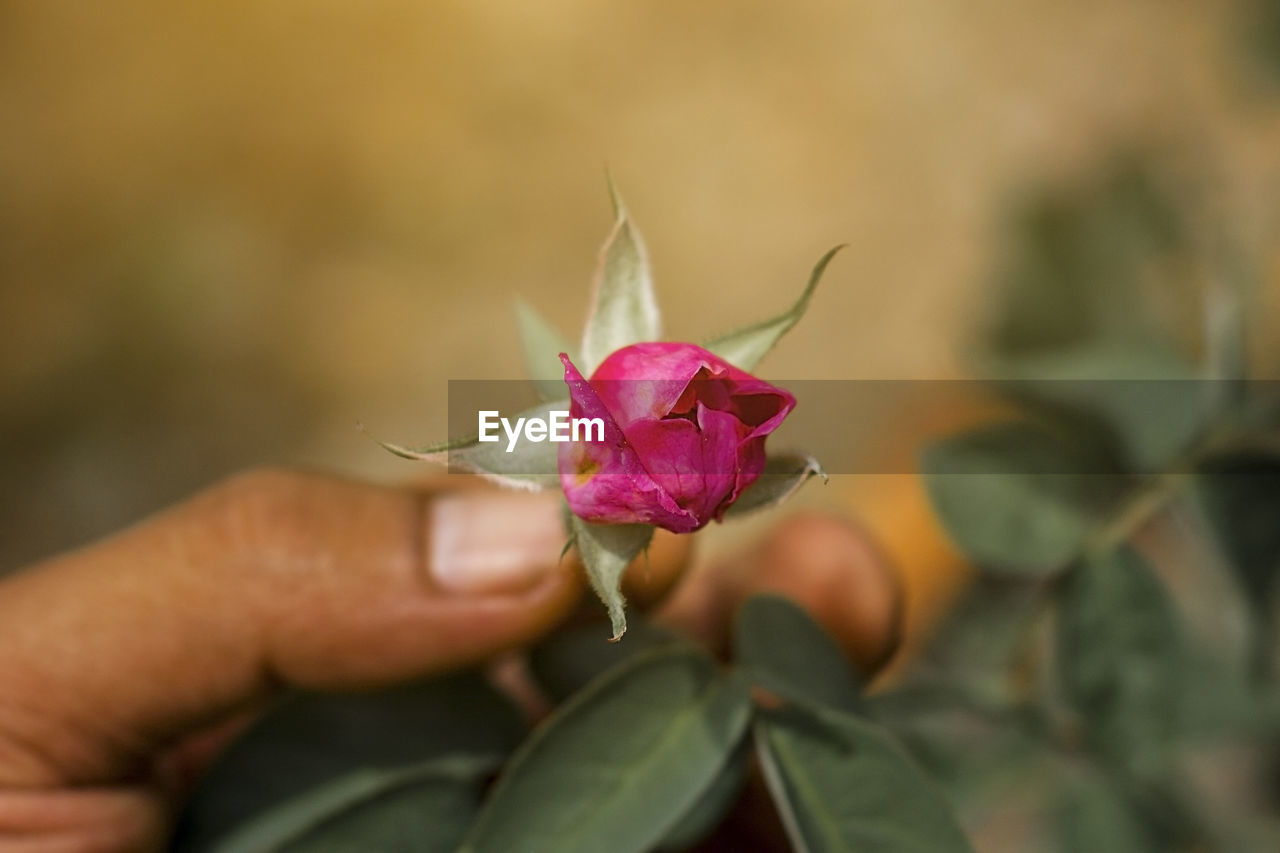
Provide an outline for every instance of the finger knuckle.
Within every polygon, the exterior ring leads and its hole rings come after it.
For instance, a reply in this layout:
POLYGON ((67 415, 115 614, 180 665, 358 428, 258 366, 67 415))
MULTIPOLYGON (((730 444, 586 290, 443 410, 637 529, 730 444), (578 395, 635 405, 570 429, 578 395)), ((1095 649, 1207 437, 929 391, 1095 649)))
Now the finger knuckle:
POLYGON ((233 545, 253 550, 269 542, 288 541, 298 535, 304 526, 307 514, 305 497, 308 493, 305 475, 284 468, 261 467, 234 474, 214 489, 223 524, 233 545))

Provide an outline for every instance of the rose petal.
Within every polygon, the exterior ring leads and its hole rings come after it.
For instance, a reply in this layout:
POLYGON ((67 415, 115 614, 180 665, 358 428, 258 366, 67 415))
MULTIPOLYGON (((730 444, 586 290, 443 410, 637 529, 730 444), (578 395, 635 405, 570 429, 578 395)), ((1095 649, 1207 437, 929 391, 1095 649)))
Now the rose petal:
POLYGON ((712 519, 718 506, 731 494, 735 483, 736 449, 742 427, 733 416, 725 413, 711 413, 715 419, 709 423, 700 417, 698 422, 681 418, 637 421, 629 429, 628 438, 653 478, 680 506, 699 520, 699 527, 712 519))
POLYGON ((594 446, 569 446, 560 453, 561 479, 573 510, 589 520, 651 523, 681 532, 696 529, 719 517, 760 474, 765 462, 764 441, 796 406, 794 395, 738 369, 697 345, 678 343, 638 343, 609 354, 587 384, 569 360, 564 357, 574 416, 602 417, 607 423, 606 441, 594 446))
POLYGON ((665 343, 640 343, 619 350, 607 357, 591 377, 591 384, 623 428, 642 418, 661 418, 672 412, 692 380, 701 375, 704 379, 733 378, 736 369, 710 352, 691 344, 665 343))
POLYGON ((755 437, 763 437, 775 431, 790 412, 795 408, 796 402, 795 397, 789 392, 761 380, 739 381, 732 390, 730 410, 744 423, 755 428, 750 433, 755 437))
POLYGON ((585 441, 565 443, 560 447, 559 461, 561 483, 571 510, 585 520, 601 523, 648 523, 676 532, 689 532, 701 526, 697 518, 679 505, 646 470, 639 457, 608 409, 565 354, 560 357, 565 367, 565 380, 570 392, 570 418, 600 418, 604 424, 604 442, 585 441))

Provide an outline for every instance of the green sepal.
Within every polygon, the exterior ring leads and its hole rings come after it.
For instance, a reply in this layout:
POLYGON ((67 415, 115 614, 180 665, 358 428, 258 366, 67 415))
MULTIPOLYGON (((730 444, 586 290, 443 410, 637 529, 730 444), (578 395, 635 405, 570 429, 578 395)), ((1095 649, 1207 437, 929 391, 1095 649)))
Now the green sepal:
MULTIPOLYGON (((507 452, 507 439, 504 431, 498 430, 498 441, 480 442, 475 435, 421 448, 411 448, 375 439, 384 448, 395 455, 414 460, 420 460, 472 472, 506 487, 535 491, 559 487, 558 460, 558 444, 550 441, 534 442, 523 440, 517 442, 512 452, 507 452)), ((550 411, 569 411, 569 400, 562 399, 544 403, 519 413, 516 418, 547 418, 550 411)))
POLYGON ((606 606, 610 619, 612 632, 611 641, 617 642, 626 631, 625 599, 621 591, 621 577, 628 564, 649 544, 655 529, 651 524, 595 524, 572 515, 571 524, 576 546, 585 568, 591 585, 606 606))
POLYGON ((564 368, 559 358, 559 353, 566 353, 576 362, 575 354, 561 334, 530 305, 522 299, 516 299, 515 308, 523 355, 528 373, 535 386, 540 399, 549 401, 559 398, 565 393, 564 368))
POLYGON ((610 181, 609 187, 615 212, 615 224, 600 253, 599 262, 594 278, 593 293, 584 332, 579 367, 584 376, 590 376, 607 356, 618 349, 635 343, 658 340, 661 333, 661 323, 646 251, 641 236, 631 221, 625 206, 610 181))
POLYGON ((781 314, 751 326, 713 338, 702 346, 734 365, 746 371, 752 370, 774 346, 805 314, 812 296, 828 265, 835 255, 843 248, 843 244, 829 250, 814 266, 805 289, 795 303, 781 314))
POLYGON ((795 494, 804 483, 814 476, 820 476, 825 483, 830 480, 815 458, 804 454, 784 453, 771 456, 767 459, 764 470, 758 479, 744 490, 737 500, 725 513, 725 517, 735 517, 776 506, 795 494))

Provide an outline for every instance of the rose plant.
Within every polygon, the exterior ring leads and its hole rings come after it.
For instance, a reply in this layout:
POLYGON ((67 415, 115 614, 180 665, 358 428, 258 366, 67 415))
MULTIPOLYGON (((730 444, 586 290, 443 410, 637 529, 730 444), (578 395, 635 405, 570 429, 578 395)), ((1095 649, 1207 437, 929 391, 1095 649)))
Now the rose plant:
MULTIPOLYGON (((1002 262, 995 327, 976 342, 980 373, 999 378, 1009 422, 981 424, 928 445, 919 459, 924 485, 942 527, 977 570, 967 593, 932 636, 918 635, 907 661, 871 691, 824 628, 793 602, 771 595, 751 597, 737 609, 726 663, 653 623, 637 622, 624 643, 602 643, 597 626, 565 626, 527 651, 525 676, 556 708, 531 731, 479 671, 358 696, 303 694, 269 711, 226 755, 188 807, 178 851, 378 850, 423 853, 577 853, 744 849, 967 851, 966 828, 988 849, 1143 853, 1280 849, 1280 404, 1269 366, 1247 360, 1247 290, 1222 276, 1206 322, 1205 365, 1173 335, 1148 337, 1151 311, 1114 312, 1115 304, 1141 305, 1142 272, 1215 269, 1194 252, 1201 240, 1149 239, 1180 219, 1130 176, 1077 198, 1050 196, 1002 262)), ((765 439, 795 404, 788 393, 750 375, 759 359, 801 315, 829 254, 789 313, 702 345, 662 343, 639 239, 619 206, 582 347, 572 350, 526 306, 518 315, 546 409, 599 415, 609 440, 577 448, 529 443, 519 455, 467 440, 421 453, 524 488, 563 488, 570 534, 619 626, 618 574, 657 525, 686 532, 783 497, 817 468, 806 456, 763 455, 765 439)))
MULTIPOLYGON (((728 665, 688 638, 641 621, 624 643, 602 643, 597 626, 565 627, 540 641, 517 660, 528 687, 556 706, 533 730, 483 671, 475 671, 360 695, 300 694, 266 713, 223 757, 192 800, 177 836, 182 853, 362 850, 414 853, 638 853, 697 849, 736 810, 746 809, 780 845, 799 851, 861 849, 966 853, 969 844, 948 802, 884 726, 869 720, 864 681, 835 640, 799 604, 775 595, 758 595, 737 607, 728 665)), ((662 342, 647 262, 639 236, 615 196, 616 224, 604 249, 582 345, 572 350, 526 305, 517 312, 538 390, 546 402, 525 417, 564 412, 601 421, 602 441, 510 444, 466 439, 416 451, 390 445, 394 453, 463 467, 515 488, 562 488, 568 534, 609 613, 615 641, 626 628, 619 577, 659 527, 682 534, 783 499, 821 469, 809 455, 766 453, 766 441, 797 404, 792 393, 751 375, 758 361, 802 315, 834 249, 819 261, 797 303, 777 317, 704 343, 662 342)))
POLYGON ((535 417, 567 409, 573 417, 601 418, 605 426, 603 442, 523 443, 510 452, 472 437, 417 449, 382 442, 393 453, 475 472, 506 486, 528 489, 563 489, 570 547, 576 547, 592 585, 609 610, 615 642, 627 630, 620 581, 625 567, 648 545, 655 527, 688 534, 731 513, 764 508, 784 500, 812 475, 824 475, 816 460, 805 454, 766 455, 765 442, 797 404, 794 395, 749 373, 803 314, 826 267, 840 246, 821 257, 799 299, 785 312, 752 326, 697 344, 660 341, 660 319, 644 243, 616 192, 612 193, 616 221, 600 255, 591 307, 580 347, 574 350, 529 305, 516 306, 524 352, 543 404, 521 415, 535 417))

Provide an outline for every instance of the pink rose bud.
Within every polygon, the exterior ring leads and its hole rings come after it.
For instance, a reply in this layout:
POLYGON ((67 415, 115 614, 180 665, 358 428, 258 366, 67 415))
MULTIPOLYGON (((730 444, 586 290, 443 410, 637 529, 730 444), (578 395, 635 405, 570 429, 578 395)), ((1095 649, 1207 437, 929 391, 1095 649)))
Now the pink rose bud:
POLYGON ((795 405, 795 396, 737 368, 703 348, 687 343, 638 343, 615 351, 602 362, 588 382, 564 353, 560 355, 570 393, 572 418, 599 418, 604 422, 603 441, 577 441, 560 445, 558 464, 562 486, 572 512, 587 521, 605 523, 646 523, 679 533, 695 531, 723 514, 760 475, 765 465, 765 438, 778 427, 795 405))

